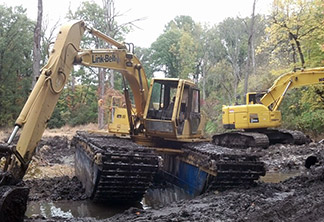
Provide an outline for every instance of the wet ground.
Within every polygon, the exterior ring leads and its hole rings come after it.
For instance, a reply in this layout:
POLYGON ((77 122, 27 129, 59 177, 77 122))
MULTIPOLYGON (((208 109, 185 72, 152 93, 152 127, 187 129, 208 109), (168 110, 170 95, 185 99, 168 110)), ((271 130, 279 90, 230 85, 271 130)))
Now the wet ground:
POLYGON ((25 221, 143 221, 323 221, 324 215, 324 171, 320 164, 306 171, 303 161, 312 154, 321 154, 324 150, 324 144, 314 143, 300 146, 286 145, 274 145, 265 150, 248 150, 252 152, 257 152, 262 155, 262 159, 266 164, 268 172, 266 177, 261 178, 256 187, 235 189, 222 192, 214 192, 195 197, 190 197, 181 191, 171 187, 160 189, 149 190, 145 199, 139 204, 128 206, 116 206, 95 204, 86 199, 81 184, 74 176, 73 150, 69 145, 70 138, 59 136, 55 137, 44 137, 33 160, 32 164, 25 178, 25 184, 31 187, 25 221))

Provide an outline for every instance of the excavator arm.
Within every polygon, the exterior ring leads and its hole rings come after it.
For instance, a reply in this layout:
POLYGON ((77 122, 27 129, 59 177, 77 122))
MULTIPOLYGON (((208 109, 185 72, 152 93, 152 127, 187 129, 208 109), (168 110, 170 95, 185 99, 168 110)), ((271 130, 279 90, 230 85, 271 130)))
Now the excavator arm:
MULTIPOLYGON (((42 68, 41 73, 37 82, 15 123, 15 128, 7 143, 10 145, 19 128, 23 128, 16 147, 11 146, 10 149, 14 154, 8 161, 10 160, 9 169, 12 179, 11 184, 22 179, 34 152, 35 148, 41 137, 49 120, 61 93, 69 77, 73 64, 74 59, 78 52, 80 45, 81 39, 85 30, 84 22, 81 21, 65 25, 60 30, 51 53, 48 63, 42 68)), ((3 182, 6 177, 2 177, 3 182)))
POLYGON ((315 84, 324 83, 324 67, 309 69, 304 69, 293 72, 287 73, 282 75, 278 78, 267 92, 261 99, 261 103, 273 111, 276 111, 280 105, 287 91, 291 89, 303 86, 311 85, 315 84))

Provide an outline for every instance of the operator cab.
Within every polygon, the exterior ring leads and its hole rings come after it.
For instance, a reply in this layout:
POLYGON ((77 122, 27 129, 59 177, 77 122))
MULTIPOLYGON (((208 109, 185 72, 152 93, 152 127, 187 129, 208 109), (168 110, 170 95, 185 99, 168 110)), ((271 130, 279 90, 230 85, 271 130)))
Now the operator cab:
POLYGON ((261 104, 260 99, 261 101, 261 98, 267 93, 262 91, 260 92, 248 92, 246 95, 246 104, 261 104))
POLYGON ((149 102, 146 108, 144 117, 145 121, 146 134, 152 136, 162 136, 169 139, 183 139, 195 136, 195 135, 200 136, 201 132, 200 96, 200 92, 193 82, 188 80, 172 79, 153 79, 151 83, 149 97, 149 102))

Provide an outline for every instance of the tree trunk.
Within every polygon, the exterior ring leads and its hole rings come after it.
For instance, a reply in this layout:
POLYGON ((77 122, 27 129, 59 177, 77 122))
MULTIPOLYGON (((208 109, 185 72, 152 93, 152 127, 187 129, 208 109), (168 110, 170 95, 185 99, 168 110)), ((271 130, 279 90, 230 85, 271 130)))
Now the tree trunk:
POLYGON ((40 66, 41 54, 40 49, 41 33, 42 17, 43 11, 42 0, 38 0, 38 8, 37 21, 34 32, 34 37, 33 56, 33 71, 32 88, 33 88, 35 84, 40 73, 40 66))
POLYGON ((114 89, 114 71, 113 70, 109 70, 108 74, 109 76, 110 87, 113 89, 114 89))
POLYGON ((203 93, 202 91, 203 101, 207 100, 206 99, 206 72, 205 65, 202 65, 202 72, 203 78, 202 77, 203 84, 202 82, 203 93))
POLYGON ((254 0, 253 4, 253 8, 251 18, 251 23, 249 29, 248 48, 248 52, 247 69, 245 73, 244 90, 245 96, 248 91, 248 81, 250 73, 250 71, 253 75, 255 72, 255 61, 254 42, 254 34, 255 16, 255 9, 256 1, 258 0, 254 0))
MULTIPOLYGON (((103 2, 103 6, 105 10, 106 28, 106 33, 113 38, 114 38, 114 35, 112 34, 114 30, 114 23, 115 13, 114 0, 102 0, 103 2)), ((114 70, 113 72, 112 70, 108 72, 109 77, 110 87, 114 89, 114 70)), ((107 48, 111 48, 110 44, 107 48)))
POLYGON ((305 62, 303 53, 301 47, 300 41, 297 39, 295 39, 296 44, 299 55, 301 61, 301 65, 304 69, 305 62))
POLYGON ((234 92, 233 94, 235 103, 237 103, 239 99, 238 95, 237 94, 237 90, 240 80, 240 74, 239 76, 240 70, 239 65, 236 63, 234 66, 234 92))
POLYGON ((101 101, 102 102, 98 102, 98 127, 99 129, 103 129, 105 126, 105 110, 104 105, 105 87, 105 69, 99 68, 98 70, 99 74, 99 78, 98 93, 99 101, 101 101))

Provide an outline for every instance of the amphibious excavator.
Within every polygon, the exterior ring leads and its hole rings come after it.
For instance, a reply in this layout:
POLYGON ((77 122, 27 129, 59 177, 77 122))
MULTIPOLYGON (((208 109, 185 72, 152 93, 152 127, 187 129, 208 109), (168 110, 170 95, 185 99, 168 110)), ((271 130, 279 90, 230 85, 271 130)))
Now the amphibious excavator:
POLYGON ((223 106, 222 111, 222 118, 224 129, 241 129, 219 134, 213 136, 214 143, 218 145, 230 147, 260 147, 267 148, 271 144, 279 143, 288 144, 304 144, 311 141, 306 135, 299 131, 278 129, 281 124, 281 113, 278 109, 288 90, 299 87, 324 83, 324 67, 318 68, 296 70, 295 71, 281 75, 275 81, 273 85, 269 88, 267 92, 258 92, 248 93, 246 97, 246 105, 223 106))
POLYGON ((82 183, 88 196, 95 201, 140 201, 158 170, 192 194, 198 194, 206 190, 221 189, 243 185, 250 185, 261 176, 265 174, 264 164, 258 160, 258 156, 239 150, 234 150, 216 146, 209 138, 205 138, 203 132, 205 117, 200 111, 200 92, 196 85, 190 80, 177 79, 152 79, 150 88, 143 68, 139 60, 126 44, 118 42, 95 29, 87 27, 83 21, 76 21, 63 26, 60 30, 49 58, 48 62, 43 68, 36 84, 16 121, 14 129, 7 143, 0 145, 1 162, 2 170, 0 176, 0 221, 23 221, 28 193, 28 189, 20 183, 24 175, 59 97, 68 79, 72 68, 74 64, 112 69, 120 72, 123 78, 125 87, 124 92, 131 139, 115 137, 103 134, 82 131, 78 132, 71 142, 71 146, 75 148, 75 173, 82 183), (80 49, 80 43, 85 30, 115 48, 95 49, 80 49), (126 82, 131 87, 136 111, 134 116, 131 112, 132 106, 126 82), (14 138, 21 127, 18 143, 14 144, 14 138))

